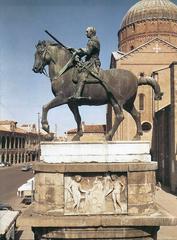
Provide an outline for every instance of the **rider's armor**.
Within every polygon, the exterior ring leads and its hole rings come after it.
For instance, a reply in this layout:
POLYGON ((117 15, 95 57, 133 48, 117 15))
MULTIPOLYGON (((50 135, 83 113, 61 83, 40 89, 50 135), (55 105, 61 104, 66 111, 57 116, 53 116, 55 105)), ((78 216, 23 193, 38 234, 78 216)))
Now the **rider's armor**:
POLYGON ((99 71, 101 64, 99 57, 100 49, 100 43, 97 37, 98 36, 92 36, 88 41, 86 48, 80 49, 78 51, 78 56, 81 58, 85 56, 85 62, 79 61, 77 59, 75 74, 73 75, 75 75, 73 80, 76 82, 77 82, 77 88, 74 98, 78 99, 81 98, 82 92, 85 82, 89 83, 89 81, 90 77, 93 81, 94 75, 97 76, 98 76, 99 71))
POLYGON ((92 63, 96 68, 98 71, 101 65, 100 58, 99 60, 100 47, 100 43, 97 37, 98 36, 92 36, 88 41, 86 49, 84 49, 85 51, 86 56, 85 61, 88 62, 92 63))

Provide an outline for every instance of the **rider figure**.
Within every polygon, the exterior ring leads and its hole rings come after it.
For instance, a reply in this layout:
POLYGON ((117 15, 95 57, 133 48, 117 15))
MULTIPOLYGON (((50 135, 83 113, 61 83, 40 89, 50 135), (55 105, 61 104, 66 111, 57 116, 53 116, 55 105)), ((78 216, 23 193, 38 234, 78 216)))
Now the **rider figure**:
MULTIPOLYGON (((81 48, 77 50, 76 51, 76 55, 80 58, 84 57, 82 56, 86 56, 85 58, 85 62, 81 64, 83 64, 83 70, 93 73, 93 75, 98 76, 99 71, 101 64, 99 57, 100 49, 100 43, 96 35, 96 29, 93 27, 88 27, 86 30, 86 35, 88 39, 89 37, 86 48, 81 48)), ((77 99, 77 100, 82 98, 81 96, 85 83, 85 78, 81 76, 82 77, 78 80, 77 87, 75 94, 72 98, 73 99, 77 99)))

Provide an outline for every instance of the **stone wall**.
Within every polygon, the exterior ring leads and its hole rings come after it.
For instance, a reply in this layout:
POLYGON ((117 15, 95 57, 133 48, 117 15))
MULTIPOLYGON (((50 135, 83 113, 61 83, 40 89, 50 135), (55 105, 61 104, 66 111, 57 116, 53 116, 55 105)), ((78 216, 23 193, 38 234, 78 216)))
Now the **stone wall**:
POLYGON ((128 213, 131 214, 149 214, 153 211, 154 203, 155 183, 155 172, 153 171, 146 171, 144 172, 129 172, 128 175, 128 213))
POLYGON ((171 142, 170 146, 171 158, 171 187, 173 192, 177 192, 177 151, 177 62, 173 62, 171 65, 171 114, 170 118, 171 118, 170 126, 171 142))

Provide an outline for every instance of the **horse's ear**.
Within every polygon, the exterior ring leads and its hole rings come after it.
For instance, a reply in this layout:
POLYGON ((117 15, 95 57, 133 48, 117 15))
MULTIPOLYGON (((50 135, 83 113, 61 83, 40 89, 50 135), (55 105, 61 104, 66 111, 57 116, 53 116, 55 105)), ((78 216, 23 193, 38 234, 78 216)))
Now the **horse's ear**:
POLYGON ((43 40, 42 43, 43 46, 45 47, 47 44, 45 40, 43 40))

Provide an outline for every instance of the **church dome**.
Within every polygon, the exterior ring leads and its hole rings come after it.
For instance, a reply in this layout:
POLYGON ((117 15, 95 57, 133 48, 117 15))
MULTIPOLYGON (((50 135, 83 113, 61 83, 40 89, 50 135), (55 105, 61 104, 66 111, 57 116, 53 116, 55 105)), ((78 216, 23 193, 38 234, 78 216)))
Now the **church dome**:
POLYGON ((153 20, 157 19, 172 20, 177 21, 177 7, 175 4, 168 0, 141 0, 138 2, 133 6, 132 6, 124 17, 121 25, 121 29, 125 28, 125 27, 134 23, 146 20, 153 20))

